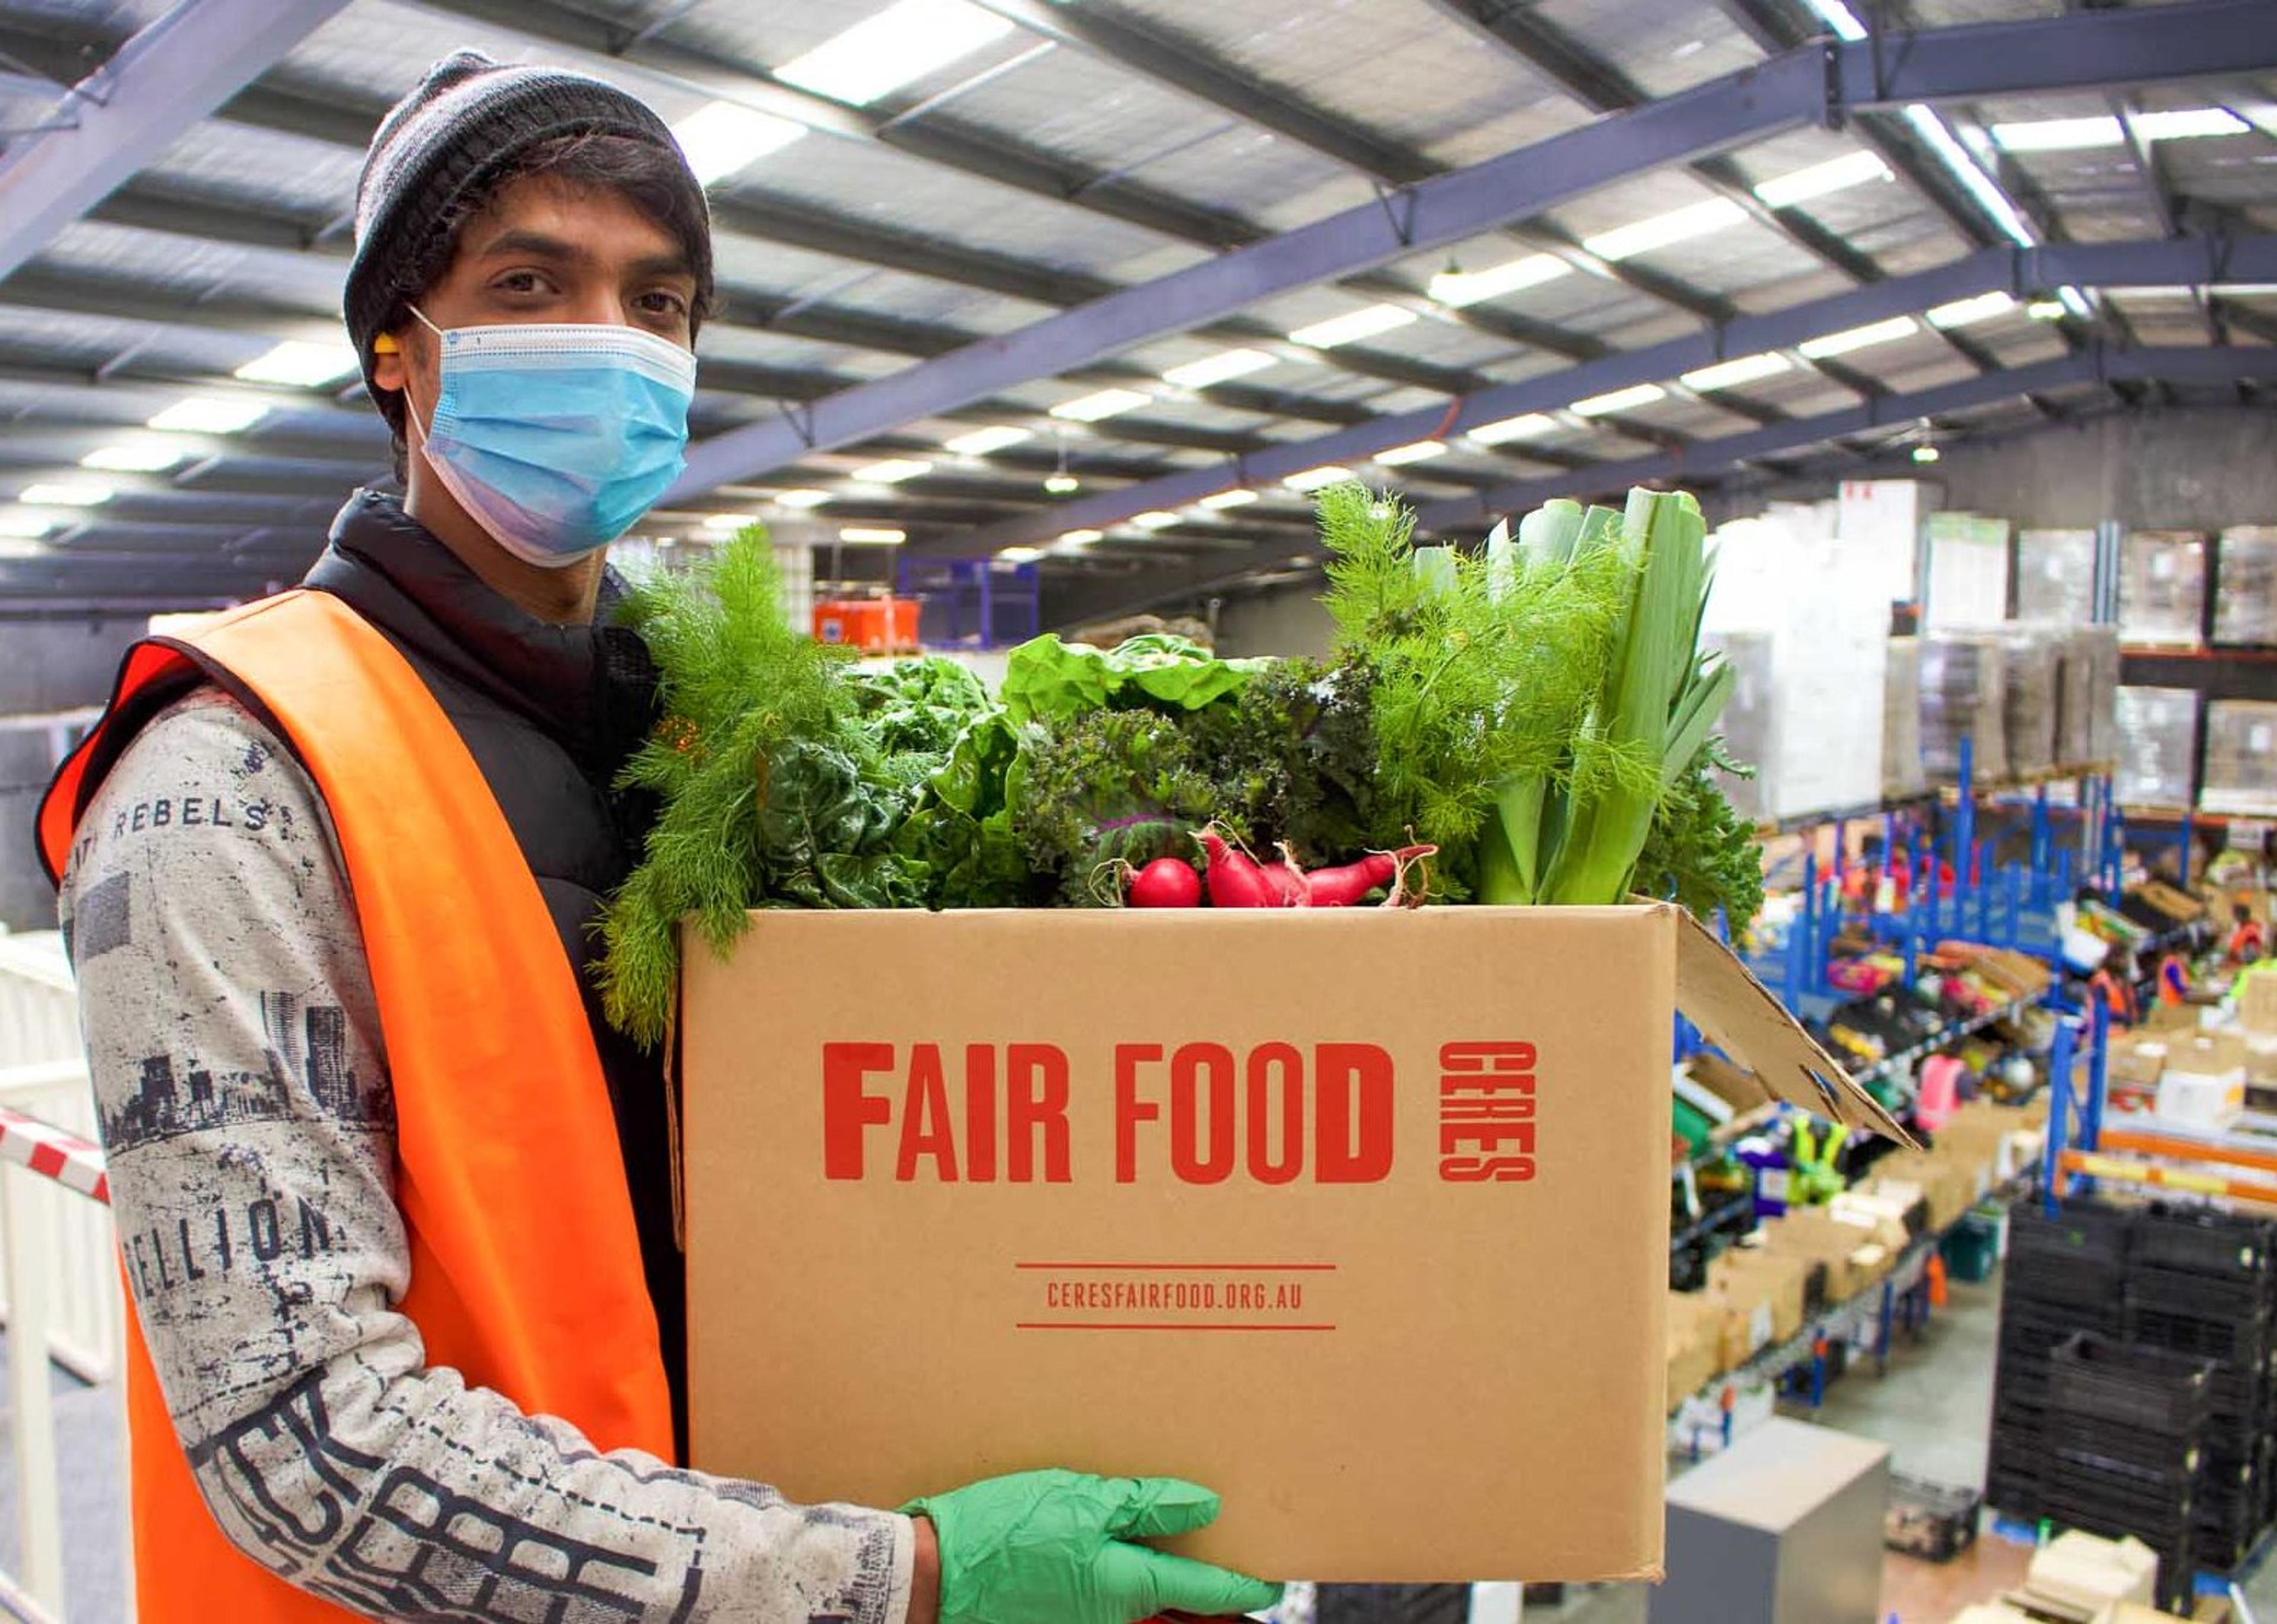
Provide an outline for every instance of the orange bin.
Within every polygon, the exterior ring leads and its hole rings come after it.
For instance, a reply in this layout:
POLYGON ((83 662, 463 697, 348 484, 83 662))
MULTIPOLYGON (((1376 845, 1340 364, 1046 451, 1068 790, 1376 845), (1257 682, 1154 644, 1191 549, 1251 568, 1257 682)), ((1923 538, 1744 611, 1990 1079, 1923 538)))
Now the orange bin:
POLYGON ((918 645, 921 603, 918 599, 889 597, 820 601, 812 610, 812 632, 817 641, 876 652, 914 651, 918 645))

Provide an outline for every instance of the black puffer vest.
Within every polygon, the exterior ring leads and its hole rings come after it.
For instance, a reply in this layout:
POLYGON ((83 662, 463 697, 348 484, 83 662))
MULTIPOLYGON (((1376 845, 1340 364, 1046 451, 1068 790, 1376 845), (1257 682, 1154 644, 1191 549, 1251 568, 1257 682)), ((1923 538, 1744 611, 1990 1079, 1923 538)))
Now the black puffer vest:
POLYGON ((304 583, 340 598, 388 638, 422 678, 468 749, 517 840, 579 979, 590 1024, 610 1088, 651 1295, 655 1304, 678 1415, 683 1393, 683 1278, 673 1233, 667 1103, 661 1064, 615 1032, 603 1018, 593 979, 599 948, 593 931, 605 898, 636 861, 652 809, 610 789, 618 770, 653 725, 655 672, 638 635, 609 621, 621 583, 606 581, 594 626, 558 626, 537 621, 499 595, 389 496, 367 491, 353 497, 334 522, 328 545, 304 583))

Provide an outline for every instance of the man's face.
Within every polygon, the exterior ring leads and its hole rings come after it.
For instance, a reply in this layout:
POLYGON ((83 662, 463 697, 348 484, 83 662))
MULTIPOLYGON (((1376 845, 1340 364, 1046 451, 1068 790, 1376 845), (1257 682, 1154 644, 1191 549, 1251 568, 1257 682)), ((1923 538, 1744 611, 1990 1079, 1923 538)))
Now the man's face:
MULTIPOLYGON (((613 190, 575 187, 537 175, 504 187, 488 209, 465 224, 447 269, 416 302, 437 328, 508 324, 611 324, 632 326, 691 349, 691 312, 697 286, 691 268, 676 241, 613 190)), ((413 317, 393 333, 400 353, 378 356, 374 378, 380 389, 406 390, 423 425, 431 418, 438 386, 438 347, 430 329, 413 317)))

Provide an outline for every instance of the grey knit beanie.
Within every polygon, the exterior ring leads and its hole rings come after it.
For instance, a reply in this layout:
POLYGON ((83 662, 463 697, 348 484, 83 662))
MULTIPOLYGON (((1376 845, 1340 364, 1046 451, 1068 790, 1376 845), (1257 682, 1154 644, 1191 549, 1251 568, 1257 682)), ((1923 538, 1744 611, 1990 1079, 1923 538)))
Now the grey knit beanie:
MULTIPOLYGON (((646 104, 602 80, 561 68, 504 65, 472 50, 461 50, 434 64, 422 82, 388 113, 372 140, 359 183, 355 210, 355 246, 344 294, 346 324, 375 399, 394 425, 400 405, 372 385, 372 339, 400 317, 401 301, 421 291, 410 283, 434 255, 436 234, 455 217, 468 195, 490 184, 520 156, 539 142, 571 134, 610 134, 652 143, 673 155, 701 217, 704 196, 667 125, 646 104)), ((710 292, 712 271, 706 242, 695 269, 700 289, 710 292)))

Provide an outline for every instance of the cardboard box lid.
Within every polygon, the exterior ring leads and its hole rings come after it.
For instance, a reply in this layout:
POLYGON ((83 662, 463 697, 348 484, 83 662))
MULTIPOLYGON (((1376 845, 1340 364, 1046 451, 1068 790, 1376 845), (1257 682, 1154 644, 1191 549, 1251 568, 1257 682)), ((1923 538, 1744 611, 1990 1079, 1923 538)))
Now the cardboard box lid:
POLYGON ((1687 911, 1666 903, 1650 904, 1671 911, 1678 917, 1677 1003, 1682 1012, 1731 1058, 1747 1066, 1763 1094, 1849 1127, 1862 1128, 1908 1146, 1915 1142, 1885 1109, 1844 1071, 1726 947, 1687 911))

